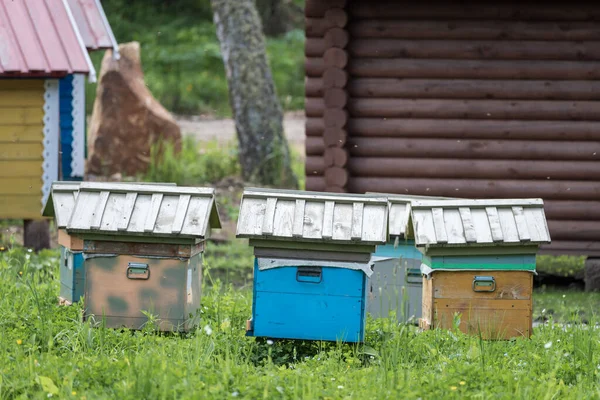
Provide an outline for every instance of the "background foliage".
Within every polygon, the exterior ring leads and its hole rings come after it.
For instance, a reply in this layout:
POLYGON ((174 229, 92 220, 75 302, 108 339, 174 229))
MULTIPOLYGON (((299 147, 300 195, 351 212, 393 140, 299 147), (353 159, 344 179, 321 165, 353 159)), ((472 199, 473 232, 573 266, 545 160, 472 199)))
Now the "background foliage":
MULTIPOLYGON (((118 43, 137 41, 141 43, 141 54, 146 83, 153 94, 167 109, 176 114, 215 114, 219 116, 230 116, 227 85, 218 42, 212 20, 210 0, 106 0, 102 3, 118 43)), ((294 20, 289 26, 289 32, 267 39, 268 55, 274 79, 282 106, 287 110, 302 109, 304 104, 304 72, 303 68, 304 50, 303 26, 294 20)), ((88 112, 92 110, 96 85, 90 83, 87 87, 86 99, 88 112)), ((295 13, 302 9, 303 1, 282 2, 295 13)), ((98 72, 103 53, 97 52, 91 55, 98 72)), ((263 8, 270 2, 259 1, 263 8)))

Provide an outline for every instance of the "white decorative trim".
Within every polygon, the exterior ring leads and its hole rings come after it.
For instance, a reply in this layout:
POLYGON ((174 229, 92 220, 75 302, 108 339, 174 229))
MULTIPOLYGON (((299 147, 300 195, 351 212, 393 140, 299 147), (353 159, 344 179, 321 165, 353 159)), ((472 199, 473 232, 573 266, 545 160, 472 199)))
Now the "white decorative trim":
POLYGON ((110 38, 113 49, 113 60, 119 60, 120 56, 118 44, 115 37, 102 6, 99 0, 95 0, 96 4, 101 16, 107 32, 110 38))
POLYGON ((46 202, 53 182, 58 180, 59 176, 59 117, 60 113, 59 106, 59 84, 58 80, 52 79, 47 79, 44 84, 45 89, 44 98, 44 116, 43 120, 44 126, 43 133, 44 137, 43 142, 43 174, 42 179, 43 183, 42 190, 42 207, 46 202))
POLYGON ((68 4, 67 0, 62 0, 63 5, 67 14, 72 28, 76 36, 78 42, 88 65, 89 71, 88 77, 90 83, 96 83, 96 72, 84 42, 82 38, 77 25, 73 16, 69 5, 68 4))
POLYGON ((81 74, 74 74, 72 82, 72 100, 73 134, 72 144, 71 177, 84 177, 85 157, 85 77, 81 74))

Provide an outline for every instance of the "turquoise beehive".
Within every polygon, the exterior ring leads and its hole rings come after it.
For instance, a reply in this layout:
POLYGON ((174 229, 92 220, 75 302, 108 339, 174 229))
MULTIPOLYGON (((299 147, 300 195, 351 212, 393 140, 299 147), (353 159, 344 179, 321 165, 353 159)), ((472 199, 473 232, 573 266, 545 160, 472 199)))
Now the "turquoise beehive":
POLYGON ((291 339, 360 342, 364 340, 366 305, 367 279, 372 273, 371 255, 378 244, 384 244, 387 239, 388 204, 386 198, 361 195, 350 195, 282 190, 246 189, 243 194, 237 228, 237 237, 250 239, 250 245, 254 247, 254 282, 252 316, 247 325, 248 336, 291 339))

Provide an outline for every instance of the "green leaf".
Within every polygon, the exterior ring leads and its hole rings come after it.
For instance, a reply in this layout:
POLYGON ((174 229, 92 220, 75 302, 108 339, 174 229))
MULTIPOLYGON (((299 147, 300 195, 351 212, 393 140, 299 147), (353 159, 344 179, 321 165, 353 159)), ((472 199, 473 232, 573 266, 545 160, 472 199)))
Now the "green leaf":
POLYGON ((56 386, 51 378, 43 376, 38 376, 37 381, 42 387, 42 390, 45 392, 50 393, 54 395, 59 393, 59 390, 57 386, 56 386))

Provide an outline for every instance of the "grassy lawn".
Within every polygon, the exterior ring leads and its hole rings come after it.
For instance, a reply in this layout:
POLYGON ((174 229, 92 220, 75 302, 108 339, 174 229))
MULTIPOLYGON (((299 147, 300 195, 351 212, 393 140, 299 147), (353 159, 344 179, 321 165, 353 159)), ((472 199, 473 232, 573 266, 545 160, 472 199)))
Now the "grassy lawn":
MULTIPOLYGON (((221 282, 249 279, 248 252, 242 244, 236 248, 209 246, 203 296, 203 320, 199 330, 186 335, 156 334, 150 325, 145 330, 133 332, 93 327, 90 322, 81 320, 81 305, 63 307, 57 306, 58 282, 58 252, 47 251, 37 254, 18 248, 9 249, 0 254, 0 384, 0 398, 73 398, 82 399, 111 398, 215 398, 317 398, 321 399, 368 398, 490 398, 511 399, 600 398, 600 331, 580 324, 547 324, 536 328, 530 340, 487 342, 455 332, 435 331, 420 333, 413 326, 397 326, 386 319, 368 322, 366 344, 361 346, 330 343, 282 341, 269 342, 244 336, 244 325, 251 312, 251 291, 249 286, 236 289, 221 282)), ((591 324, 600 305, 600 295, 546 291, 535 295, 535 315, 552 314, 555 322, 572 322, 573 315, 583 315, 591 324)))

